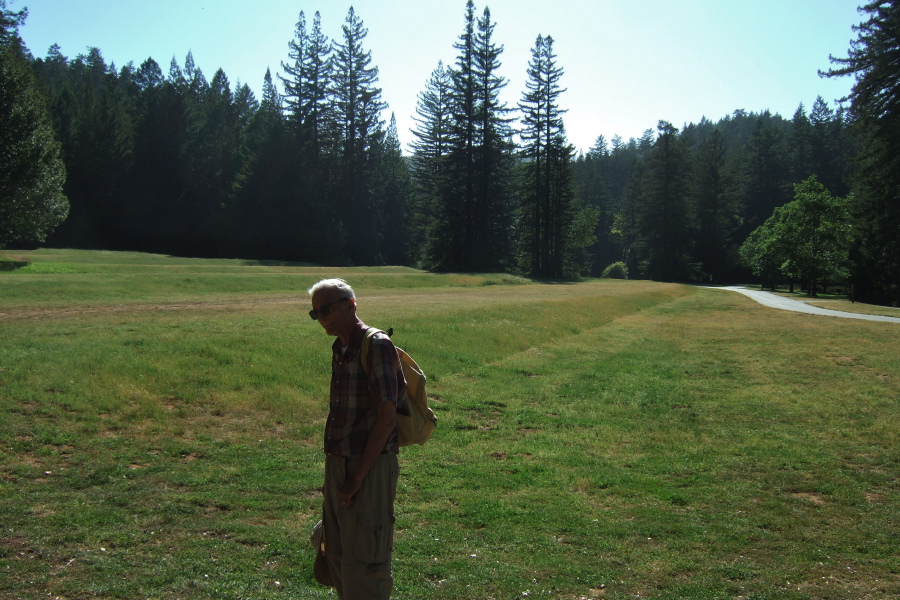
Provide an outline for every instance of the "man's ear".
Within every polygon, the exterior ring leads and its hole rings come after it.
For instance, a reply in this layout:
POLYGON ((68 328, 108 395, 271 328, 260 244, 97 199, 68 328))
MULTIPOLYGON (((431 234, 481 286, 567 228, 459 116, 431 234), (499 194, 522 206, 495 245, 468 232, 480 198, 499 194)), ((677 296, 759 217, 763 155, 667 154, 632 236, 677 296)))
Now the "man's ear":
POLYGON ((355 298, 349 298, 348 300, 348 304, 351 308, 353 313, 355 313, 357 308, 355 298))

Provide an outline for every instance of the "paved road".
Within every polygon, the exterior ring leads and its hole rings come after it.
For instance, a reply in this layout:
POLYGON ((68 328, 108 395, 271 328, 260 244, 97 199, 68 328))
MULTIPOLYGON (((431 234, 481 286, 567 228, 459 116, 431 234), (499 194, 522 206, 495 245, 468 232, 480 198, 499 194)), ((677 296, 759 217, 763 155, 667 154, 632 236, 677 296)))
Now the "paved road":
POLYGON ((896 317, 861 314, 827 309, 810 305, 801 301, 768 292, 747 289, 739 286, 729 286, 725 287, 709 287, 709 289, 722 289, 737 292, 745 295, 766 306, 773 308, 816 315, 885 322, 900 323, 900 318, 896 317))

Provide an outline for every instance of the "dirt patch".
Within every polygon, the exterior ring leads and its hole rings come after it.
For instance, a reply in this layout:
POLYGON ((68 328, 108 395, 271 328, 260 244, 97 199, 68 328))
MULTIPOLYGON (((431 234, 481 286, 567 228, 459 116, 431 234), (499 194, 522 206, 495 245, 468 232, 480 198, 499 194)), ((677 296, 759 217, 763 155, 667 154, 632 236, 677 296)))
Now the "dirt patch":
POLYGON ((819 506, 827 504, 826 503, 825 499, 821 496, 815 493, 809 492, 791 492, 792 497, 800 499, 805 500, 819 506))
POLYGON ((217 311, 240 311, 257 310, 261 307, 300 305, 304 307, 309 303, 305 298, 271 298, 252 298, 242 297, 234 300, 201 301, 187 302, 119 304, 113 305, 96 305, 53 307, 30 307, 6 308, 0 311, 0 321, 24 320, 63 319, 100 316, 112 314, 140 314, 162 312, 217 311))
POLYGON ((41 558, 42 554, 37 550, 31 546, 26 538, 19 536, 8 537, 0 538, 0 556, 17 557, 41 558))

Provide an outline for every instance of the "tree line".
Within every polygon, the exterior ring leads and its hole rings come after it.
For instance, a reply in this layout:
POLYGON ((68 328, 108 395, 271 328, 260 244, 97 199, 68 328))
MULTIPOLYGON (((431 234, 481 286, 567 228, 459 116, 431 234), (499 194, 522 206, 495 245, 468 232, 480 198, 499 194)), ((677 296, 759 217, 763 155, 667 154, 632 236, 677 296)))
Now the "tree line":
POLYGON ((749 265, 741 260, 739 251, 744 241, 780 207, 793 200, 793 185, 814 176, 837 197, 849 194, 851 167, 857 143, 844 108, 832 109, 822 97, 816 98, 809 113, 801 103, 790 120, 769 112, 751 113, 739 110, 715 123, 705 118, 678 130, 669 122, 660 122, 656 130, 647 130, 639 140, 599 139, 591 151, 575 160, 576 186, 582 198, 600 208, 594 275, 608 263, 622 259, 630 273, 668 281, 704 281, 723 282, 747 280, 749 265))
POLYGON ((166 71, 151 57, 137 67, 107 65, 96 47, 70 61, 52 46, 46 58, 32 61, 39 88, 46 98, 68 172, 64 190, 71 204, 71 215, 48 240, 52 245, 137 250, 206 257, 242 256, 250 258, 364 264, 409 262, 387 234, 387 223, 403 223, 404 172, 395 165, 403 162, 394 125, 385 126, 380 116, 384 107, 377 84, 377 71, 363 45, 366 29, 351 8, 338 41, 326 41, 316 20, 310 32, 302 16, 285 62, 284 93, 280 93, 270 73, 266 72, 262 98, 258 100, 247 84, 233 85, 221 68, 208 80, 189 53, 182 64, 173 58, 166 71))
MULTIPOLYGON (((278 77, 266 71, 261 100, 245 83, 233 86, 221 68, 208 80, 189 54, 182 63, 173 58, 166 73, 153 58, 119 68, 107 64, 97 47, 70 60, 54 45, 44 59, 31 56, 15 35, 25 13, 11 13, 0 0, 9 51, 30 67, 29 76, 44 105, 66 173, 63 191, 71 207, 67 218, 59 206, 45 228, 46 243, 57 246, 133 250, 208 257, 233 257, 350 265, 404 264, 445 271, 514 271, 537 277, 599 276, 613 264, 631 276, 670 281, 745 281, 753 274, 771 279, 794 279, 785 259, 764 273, 744 245, 762 246, 751 235, 800 194, 796 185, 812 180, 833 198, 847 201, 844 224, 854 225, 842 267, 823 276, 853 280, 861 297, 896 301, 898 294, 896 199, 891 184, 894 128, 891 110, 872 115, 861 107, 872 100, 854 87, 850 109, 816 98, 809 110, 801 103, 790 120, 773 113, 739 110, 714 122, 706 118, 679 128, 663 121, 637 139, 598 138, 593 148, 578 157, 567 139, 564 123, 564 68, 558 64, 552 36, 536 35, 522 97, 514 108, 501 101, 503 46, 494 38, 495 23, 488 7, 478 13, 472 0, 467 1, 453 64, 439 63, 419 94, 414 139, 406 156, 401 149, 394 120, 383 122, 385 108, 362 20, 351 7, 337 39, 327 38, 318 12, 310 23, 301 12, 278 77)), ((861 41, 871 30, 888 37, 894 30, 870 24, 897 19, 892 1, 863 6, 872 19, 859 27, 861 41)), ((866 66, 852 53, 830 76, 861 72, 866 66)), ((30 238, 7 235, 0 243, 24 243, 30 238)))

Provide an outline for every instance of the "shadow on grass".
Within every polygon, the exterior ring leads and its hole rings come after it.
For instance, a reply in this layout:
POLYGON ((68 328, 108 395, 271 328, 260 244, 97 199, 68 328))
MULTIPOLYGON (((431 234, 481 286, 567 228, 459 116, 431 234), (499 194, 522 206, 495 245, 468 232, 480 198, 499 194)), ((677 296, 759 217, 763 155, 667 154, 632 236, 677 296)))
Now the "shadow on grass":
POLYGON ((296 262, 273 260, 244 260, 240 263, 246 266, 258 266, 281 267, 315 267, 320 265, 312 263, 296 262))
POLYGON ((5 272, 14 271, 20 269, 29 265, 30 263, 22 261, 12 261, 0 260, 0 272, 5 272))

